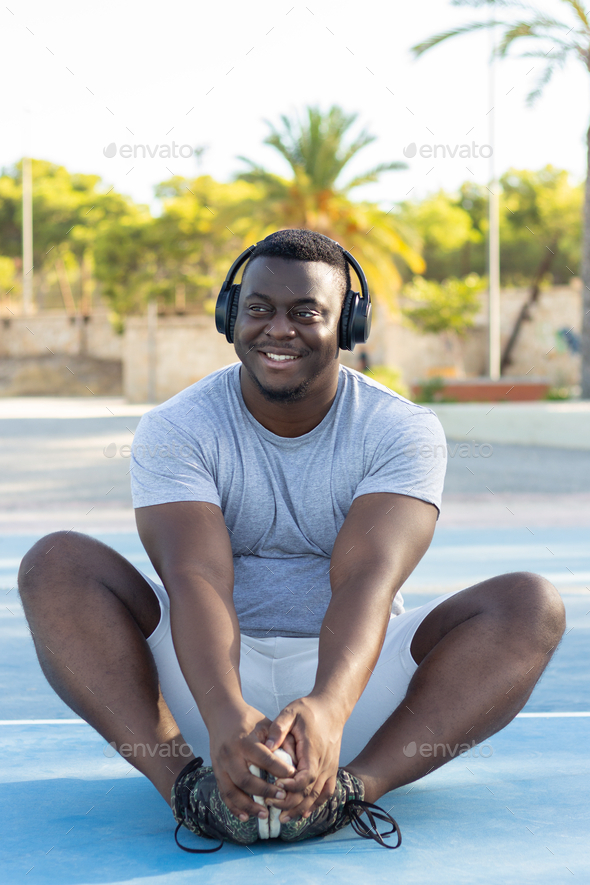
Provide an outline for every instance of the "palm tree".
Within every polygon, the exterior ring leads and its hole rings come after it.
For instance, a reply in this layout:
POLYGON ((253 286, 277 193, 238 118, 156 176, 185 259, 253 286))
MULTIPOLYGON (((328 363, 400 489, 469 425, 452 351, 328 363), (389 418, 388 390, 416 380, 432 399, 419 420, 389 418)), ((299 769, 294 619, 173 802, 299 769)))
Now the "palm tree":
POLYGON ((403 162, 383 163, 341 184, 342 171, 357 153, 376 139, 364 129, 355 139, 349 138, 349 130, 358 117, 357 113, 347 114, 338 106, 333 106, 324 114, 316 107, 306 108, 306 119, 281 117, 282 131, 266 121, 271 131, 264 143, 271 145, 281 154, 291 167, 292 177, 287 179, 270 172, 244 157, 237 158, 250 165, 250 170, 235 177, 256 186, 258 195, 239 207, 245 239, 261 238, 278 228, 301 228, 315 230, 340 242, 361 261, 377 300, 395 310, 395 291, 401 286, 401 276, 393 258, 400 257, 414 273, 423 273, 425 266, 423 260, 399 228, 393 215, 370 202, 353 202, 350 193, 361 185, 376 182, 384 172, 407 168, 403 162))
MULTIPOLYGON (((479 8, 486 6, 494 8, 514 7, 518 10, 516 18, 511 22, 494 19, 477 21, 437 34, 411 48, 416 57, 449 38, 496 26, 503 28, 503 34, 494 54, 504 58, 514 42, 518 41, 519 47, 525 39, 529 39, 531 48, 520 56, 544 60, 544 69, 535 86, 527 97, 527 103, 532 104, 540 95, 557 68, 562 68, 570 57, 578 58, 590 74, 590 19, 579 0, 562 0, 569 8, 569 21, 552 18, 530 5, 514 0, 452 0, 453 5, 463 5, 479 8)), ((588 151, 588 171, 586 183, 584 211, 584 226, 582 251, 583 310, 581 343, 582 363, 582 397, 590 400, 590 126, 587 133, 588 151)))

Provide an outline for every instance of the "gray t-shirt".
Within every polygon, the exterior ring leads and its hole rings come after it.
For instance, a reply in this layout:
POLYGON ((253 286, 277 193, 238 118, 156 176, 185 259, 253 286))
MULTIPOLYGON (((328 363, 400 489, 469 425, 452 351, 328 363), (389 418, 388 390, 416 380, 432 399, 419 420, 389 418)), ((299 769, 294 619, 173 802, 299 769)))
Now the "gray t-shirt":
MULTIPOLYGON (((246 407, 240 387, 240 361, 214 372, 142 416, 133 441, 131 480, 134 508, 180 501, 206 501, 220 506, 231 538, 235 578, 233 599, 242 633, 253 636, 318 636, 331 594, 329 571, 333 544, 354 499, 369 493, 388 492, 408 495, 440 506, 446 463, 446 442, 440 422, 432 410, 409 401, 361 373, 340 364, 337 394, 327 414, 313 430, 294 439, 278 436, 261 425, 246 407)), ((392 610, 395 615, 403 611, 403 600, 398 592, 392 610)))

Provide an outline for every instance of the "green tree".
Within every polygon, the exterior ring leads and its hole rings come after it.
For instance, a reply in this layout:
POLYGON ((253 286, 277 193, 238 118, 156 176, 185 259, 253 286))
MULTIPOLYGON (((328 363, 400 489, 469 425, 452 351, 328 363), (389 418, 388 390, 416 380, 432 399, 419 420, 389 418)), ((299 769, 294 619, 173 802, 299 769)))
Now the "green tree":
POLYGON ((529 288, 528 295, 518 315, 502 355, 501 366, 502 372, 510 366, 513 354, 523 323, 531 319, 533 306, 537 303, 543 285, 549 282, 569 282, 580 262, 582 189, 571 185, 567 172, 548 166, 539 172, 510 169, 500 180, 503 191, 503 211, 501 224, 502 260, 519 269, 529 288))
MULTIPOLYGON (((33 261, 36 279, 44 288, 49 280, 56 285, 58 277, 69 270, 75 281, 79 297, 79 307, 83 313, 89 312, 94 273, 94 245, 99 232, 133 211, 133 202, 111 189, 105 193, 99 176, 70 173, 63 167, 43 160, 32 160, 33 191, 33 261)), ((21 269, 22 217, 22 162, 0 175, 0 254, 13 259, 21 269)))
POLYGON ((333 106, 324 114, 316 107, 307 107, 305 119, 281 117, 282 128, 278 129, 267 121, 271 131, 264 142, 276 149, 289 165, 292 175, 287 178, 274 174, 244 157, 238 158, 250 166, 250 170, 239 174, 238 179, 256 186, 258 193, 240 207, 238 214, 249 219, 248 232, 250 239, 259 239, 278 228, 303 228, 315 230, 339 241, 361 259, 376 300, 395 309, 395 291, 402 283, 394 258, 401 258, 414 274, 424 271, 424 262, 412 244, 404 238, 394 216, 370 202, 353 202, 351 194, 357 187, 378 181, 383 173, 405 168, 405 163, 393 162, 381 164, 343 182, 343 174, 350 161, 376 138, 364 130, 352 138, 350 131, 357 118, 357 114, 346 114, 339 106, 333 106))
POLYGON ((483 272, 484 266, 474 266, 473 247, 482 243, 486 235, 475 224, 469 212, 462 206, 460 197, 440 191, 419 201, 405 201, 400 204, 397 217, 401 223, 415 232, 418 237, 418 247, 426 264, 424 277, 440 281, 450 276, 465 275, 473 271, 483 272))
POLYGON ((462 372, 463 367, 460 340, 474 324, 474 320, 481 307, 481 294, 487 282, 476 274, 471 274, 462 279, 451 277, 441 283, 418 276, 414 278, 412 282, 405 285, 402 291, 404 301, 402 311, 412 327, 423 333, 441 335, 456 367, 462 372))
POLYGON ((16 263, 14 259, 0 255, 0 303, 5 300, 13 300, 20 292, 20 286, 18 280, 18 275, 16 263))
MULTIPOLYGON (((496 26, 502 29, 502 36, 495 52, 501 57, 505 57, 515 42, 520 46, 524 43, 531 48, 521 53, 523 57, 541 59, 544 65, 543 71, 535 86, 527 97, 530 104, 539 97, 556 70, 563 67, 568 59, 573 58, 581 62, 590 74, 590 19, 579 0, 563 0, 568 12, 567 20, 556 19, 533 7, 527 6, 518 0, 453 0, 453 5, 469 6, 479 8, 486 6, 492 10, 499 8, 515 7, 515 17, 511 22, 494 17, 474 22, 436 34, 411 49, 418 56, 448 39, 461 35, 496 26)), ((590 399, 590 126, 587 133, 588 153, 588 172, 586 183, 584 206, 584 224, 582 254, 583 308, 581 343, 582 365, 582 398, 590 399)))
POLYGON ((159 245, 159 261, 163 271, 161 296, 165 301, 178 303, 179 286, 187 302, 200 305, 211 312, 220 288, 220 283, 247 236, 247 219, 236 217, 236 207, 247 201, 255 207, 257 200, 257 188, 244 182, 221 183, 208 176, 200 176, 191 180, 175 177, 157 186, 155 195, 163 200, 163 211, 160 217, 154 220, 152 235, 159 245))

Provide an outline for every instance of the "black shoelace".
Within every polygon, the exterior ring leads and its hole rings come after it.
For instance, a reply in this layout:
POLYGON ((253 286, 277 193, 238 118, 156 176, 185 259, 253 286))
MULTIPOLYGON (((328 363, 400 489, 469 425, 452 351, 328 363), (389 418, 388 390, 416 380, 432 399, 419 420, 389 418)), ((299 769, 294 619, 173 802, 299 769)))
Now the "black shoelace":
POLYGON ((346 808, 352 827, 360 837, 372 839, 385 848, 394 849, 400 847, 402 839, 400 829, 397 823, 390 814, 378 806, 363 800, 351 798, 346 804, 346 808), (376 819, 392 824, 390 829, 381 833, 377 826, 376 819), (394 834, 397 834, 397 841, 395 845, 387 844, 383 839, 394 834), (361 814, 366 814, 369 821, 370 827, 361 819, 361 814))
MULTIPOLYGON (((210 853, 215 852, 219 850, 223 847, 223 840, 220 840, 220 844, 214 848, 200 849, 193 849, 182 845, 178 840, 177 835, 180 829, 184 825, 181 823, 176 826, 175 835, 176 844, 183 850, 192 853, 210 853)), ((208 808, 205 814, 207 819, 208 816, 208 808)))

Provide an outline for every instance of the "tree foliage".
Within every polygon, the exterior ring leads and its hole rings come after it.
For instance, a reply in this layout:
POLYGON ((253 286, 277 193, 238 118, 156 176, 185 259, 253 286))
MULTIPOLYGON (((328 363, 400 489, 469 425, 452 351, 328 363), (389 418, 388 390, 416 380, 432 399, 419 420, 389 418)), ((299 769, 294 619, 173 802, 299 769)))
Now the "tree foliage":
POLYGON ((403 288, 404 305, 403 313, 414 327, 424 333, 451 333, 462 337, 473 325, 474 319, 481 306, 480 294, 486 288, 486 281, 474 273, 462 279, 451 277, 441 283, 418 276, 403 288))
MULTIPOLYGON (((570 58, 582 63, 586 71, 590 73, 590 19, 580 0, 563 0, 564 17, 558 19, 546 14, 537 8, 518 0, 453 0, 454 5, 488 9, 488 17, 434 35, 413 47, 414 54, 418 56, 449 39, 484 29, 497 28, 502 35, 493 52, 500 57, 506 56, 515 44, 525 48, 520 57, 541 60, 542 71, 527 98, 529 105, 536 101, 557 70, 563 67, 570 58), (501 15, 507 10, 514 11, 514 17, 510 20, 496 16, 497 9, 501 15)), ((589 150, 584 208, 584 220, 582 243, 582 272, 583 290, 581 347, 582 361, 582 397, 590 400, 590 126, 587 136, 589 150)), ((537 283, 533 283, 530 301, 534 301, 538 292, 537 283)))
POLYGON ((360 258, 376 301, 395 309, 395 295, 401 284, 401 277, 394 258, 400 259, 414 274, 424 271, 423 259, 403 233, 393 214, 384 212, 374 203, 353 201, 351 193, 362 185, 377 182, 384 173, 405 168, 405 164, 397 161, 381 164, 343 181, 346 166, 365 147, 375 140, 365 129, 354 137, 350 133, 358 115, 346 113, 336 105, 324 113, 316 107, 307 108, 305 119, 282 117, 280 130, 268 122, 270 133, 264 141, 282 155, 290 168, 291 178, 286 178, 272 173, 247 158, 238 158, 249 165, 250 170, 239 174, 238 179, 256 186, 255 207, 252 202, 244 204, 243 213, 251 219, 251 235, 259 239, 278 228, 303 228, 315 230, 338 241, 360 258))
MULTIPOLYGON (((581 257, 583 185, 572 183, 567 172, 549 165, 538 171, 510 169, 500 179, 500 266, 502 286, 527 286, 534 280, 547 255, 553 254, 546 278, 555 284, 568 284, 574 274, 579 274, 581 257)), ((419 248, 426 262, 425 278, 441 281, 451 276, 462 277, 470 273, 487 274, 486 244, 488 228, 487 205, 487 188, 466 181, 455 195, 440 191, 419 201, 401 203, 398 212, 399 223, 414 230, 419 239, 419 248)))

